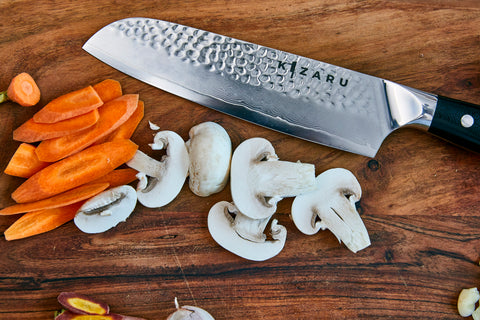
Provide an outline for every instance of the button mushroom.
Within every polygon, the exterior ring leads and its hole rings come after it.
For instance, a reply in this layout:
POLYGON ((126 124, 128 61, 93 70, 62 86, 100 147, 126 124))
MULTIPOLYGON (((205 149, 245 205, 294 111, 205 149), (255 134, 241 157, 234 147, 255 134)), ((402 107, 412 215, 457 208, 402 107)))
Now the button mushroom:
POLYGON ((178 303, 177 298, 175 298, 175 305, 177 310, 168 316, 166 320, 189 320, 187 319, 194 320, 214 320, 213 316, 205 310, 201 308, 193 306, 184 306, 180 307, 178 303))
POLYGON ((339 168, 336 168, 325 171, 316 178, 317 189, 312 192, 298 196, 293 200, 291 215, 296 226, 302 233, 310 235, 317 233, 321 229, 328 229, 337 237, 339 241, 344 243, 351 251, 356 252, 370 245, 370 239, 366 228, 360 216, 356 210, 356 202, 360 200, 361 196, 361 188, 359 182, 351 172, 345 169, 339 168))
POLYGON ((154 143, 150 145, 153 150, 159 150, 166 149, 166 155, 159 161, 138 150, 132 159, 126 163, 128 166, 139 171, 138 177, 140 181, 137 186, 137 194, 139 202, 145 206, 151 208, 156 208, 161 207, 171 202, 180 192, 188 174, 189 158, 184 140, 176 133, 172 131, 159 131, 154 138, 154 143))
POLYGON ((271 217, 276 210, 276 206, 277 202, 286 197, 293 197, 314 190, 315 186, 315 168, 313 164, 308 164, 297 162, 280 161, 277 156, 273 147, 269 141, 263 138, 251 138, 241 143, 234 151, 232 158, 230 179, 231 187, 231 195, 236 206, 241 213, 253 219, 262 219, 271 217))
POLYGON ((218 244, 227 250, 245 259, 257 261, 263 261, 271 258, 280 253, 285 244, 287 232, 285 227, 278 225, 277 220, 273 220, 270 227, 271 235, 271 239, 267 239, 264 231, 271 217, 260 219, 253 219, 241 213, 234 204, 226 201, 222 201, 215 204, 210 210, 208 216, 208 228, 211 235, 218 244))
POLYGON ((133 211, 136 205, 137 199, 137 195, 135 189, 128 185, 121 186, 106 190, 90 199, 83 204, 75 215, 74 220, 75 225, 82 231, 91 234, 104 232, 114 227, 119 223, 125 221, 133 211))
POLYGON ((230 138, 228 134, 223 127, 216 123, 212 122, 205 122, 192 127, 188 134, 190 138, 186 143, 190 158, 189 175, 189 186, 192 192, 199 196, 205 197, 223 190, 227 183, 229 175, 232 148, 230 138))

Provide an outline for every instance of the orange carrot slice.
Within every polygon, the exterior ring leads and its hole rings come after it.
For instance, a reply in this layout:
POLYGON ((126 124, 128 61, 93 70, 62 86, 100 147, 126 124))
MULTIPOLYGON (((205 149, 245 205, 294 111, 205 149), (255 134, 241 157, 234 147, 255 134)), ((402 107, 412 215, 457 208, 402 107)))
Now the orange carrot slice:
POLYGON ((138 94, 127 94, 108 102, 98 109, 100 117, 96 124, 89 129, 73 134, 57 138, 42 141, 39 145, 36 150, 37 155, 40 160, 48 162, 54 162, 80 151, 91 145, 113 131, 121 125, 132 115, 136 108, 138 103, 138 94))
POLYGON ((13 131, 13 139, 18 141, 27 142, 36 142, 48 139, 56 138, 70 134, 76 133, 86 129, 94 125, 99 120, 99 113, 96 108, 88 113, 64 120, 54 123, 38 123, 31 119, 30 119, 13 131))
POLYGON ((20 239, 36 235, 52 230, 72 220, 78 210, 85 201, 81 201, 67 206, 30 212, 25 214, 16 221, 4 232, 5 238, 7 241, 20 239))
POLYGON ((103 102, 105 103, 109 101, 119 97, 122 96, 122 89, 121 85, 118 81, 111 79, 107 79, 94 85, 93 86, 94 89, 98 94, 103 102))
POLYGON ((51 101, 36 113, 33 117, 33 121, 40 123, 53 123, 77 116, 91 111, 103 105, 103 102, 92 86, 89 86, 84 88, 65 94, 51 101))
POLYGON ((138 171, 134 169, 130 168, 123 169, 118 169, 114 170, 99 178, 90 183, 108 183, 111 188, 128 184, 136 180, 137 178, 138 171))
POLYGON ((36 201, 27 203, 20 203, 4 208, 0 210, 0 215, 9 215, 28 212, 55 208, 64 206, 91 198, 109 187, 109 183, 101 183, 88 183, 46 199, 36 201))
POLYGON ((4 172, 9 175, 14 176, 25 178, 28 178, 37 172, 49 165, 51 163, 40 161, 38 158, 35 151, 36 147, 31 144, 21 143, 10 160, 4 172))
POLYGON ((90 147, 74 155, 52 164, 33 175, 18 187, 11 195, 14 200, 18 203, 22 203, 31 202, 47 198, 92 181, 112 171, 117 167, 131 159, 138 148, 136 144, 129 140, 118 140, 90 147))
POLYGON ((144 102, 139 99, 138 104, 136 109, 129 119, 114 131, 100 140, 96 141, 96 144, 98 144, 117 139, 130 139, 144 116, 144 102))
POLYGON ((26 106, 26 107, 35 105, 39 102, 41 94, 39 89, 35 81, 29 74, 24 72, 19 74, 12 79, 10 83, 6 93, 7 99, 17 103, 22 106, 26 106))

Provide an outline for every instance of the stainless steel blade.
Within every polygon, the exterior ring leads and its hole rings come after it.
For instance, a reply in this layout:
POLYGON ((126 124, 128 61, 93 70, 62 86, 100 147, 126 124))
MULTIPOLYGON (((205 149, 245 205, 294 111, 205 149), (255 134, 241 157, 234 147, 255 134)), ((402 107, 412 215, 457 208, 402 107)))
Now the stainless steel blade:
POLYGON ((127 74, 149 84, 184 98, 225 113, 275 130, 325 145, 371 157, 375 155, 385 137, 395 129, 408 124, 417 124, 427 128, 435 107, 436 96, 409 88, 375 77, 297 55, 201 30, 164 21, 146 18, 128 18, 111 23, 100 30, 85 43, 83 48, 98 59, 127 74))

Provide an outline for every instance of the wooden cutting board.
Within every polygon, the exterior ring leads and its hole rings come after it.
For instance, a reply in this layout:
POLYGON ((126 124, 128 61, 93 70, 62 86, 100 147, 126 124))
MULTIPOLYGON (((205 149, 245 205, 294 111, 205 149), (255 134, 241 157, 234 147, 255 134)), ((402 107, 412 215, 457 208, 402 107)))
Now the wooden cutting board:
MULTIPOLYGON (((148 209, 140 205, 126 222, 105 233, 94 235, 83 234, 70 222, 50 232, 27 239, 8 242, 0 237, 0 319, 53 319, 54 311, 61 308, 55 298, 63 291, 76 291, 107 301, 114 312, 152 319, 165 319, 174 309, 174 297, 183 305, 195 305, 206 309, 217 319, 454 319, 458 317, 456 302, 461 289, 480 285, 480 182, 479 156, 413 129, 401 129, 388 137, 375 158, 366 158, 299 140, 219 113, 154 88, 112 69, 80 49, 84 42, 105 24, 127 17, 142 16, 171 21, 226 35, 335 64, 427 91, 475 103, 480 101, 480 3, 476 0, 457 1, 447 0, 343 1, 339 0, 261 1, 117 1, 91 0, 62 2, 42 0, 31 2, 13 0, 0 2, 0 87, 4 89, 15 74, 28 71, 37 81, 43 95, 38 107, 24 108, 8 102, 0 107, 2 153, 0 157, 2 172, 19 143, 12 140, 12 131, 35 113, 38 108, 59 95, 108 78, 119 80, 125 93, 138 93, 146 106, 145 116, 133 138, 142 151, 152 154, 148 146, 153 137, 147 121, 155 122, 164 130, 173 130, 187 140, 190 127, 205 121, 216 121, 228 131, 234 147, 250 137, 263 137, 271 141, 281 159, 314 163, 317 174, 334 167, 346 168, 355 174, 364 190, 359 209, 371 239, 372 245, 354 255, 328 231, 309 236, 299 233, 290 217, 291 199, 281 200, 275 217, 288 231, 286 245, 279 255, 262 263, 243 259, 221 248, 210 236, 207 227, 208 210, 218 201, 231 200, 229 188, 207 198, 196 197, 186 185, 173 203, 158 209, 148 209)), ((0 178, 0 207, 12 204, 10 194, 23 180, 2 174, 0 178)), ((0 217, 0 231, 4 232, 19 216, 0 217)))

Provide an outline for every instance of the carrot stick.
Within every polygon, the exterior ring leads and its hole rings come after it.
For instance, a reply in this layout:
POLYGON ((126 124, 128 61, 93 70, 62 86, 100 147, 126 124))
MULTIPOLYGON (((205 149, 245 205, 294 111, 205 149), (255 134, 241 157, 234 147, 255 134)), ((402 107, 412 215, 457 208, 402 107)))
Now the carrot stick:
POLYGON ((111 79, 107 79, 94 85, 93 86, 94 89, 98 94, 103 102, 105 103, 109 101, 119 97, 122 96, 122 88, 119 82, 115 80, 111 79))
POLYGON ((75 188, 45 199, 27 203, 20 203, 4 208, 0 210, 0 215, 9 215, 34 211, 56 208, 72 204, 84 200, 88 199, 109 188, 109 183, 88 183, 75 188))
POLYGON ((12 79, 7 90, 7 91, 0 92, 0 103, 10 100, 20 105, 25 107, 32 106, 38 103, 40 99, 40 91, 35 81, 29 74, 24 72, 19 74, 12 79))
POLYGON ((114 131, 100 140, 94 144, 98 144, 117 139, 130 139, 144 116, 144 102, 140 100, 138 102, 137 108, 127 121, 120 126, 114 131))
POLYGON ((136 109, 138 101, 138 94, 127 94, 108 102, 98 109, 100 117, 96 124, 89 129, 73 134, 57 138, 42 141, 36 149, 36 153, 40 160, 48 162, 54 162, 80 151, 96 142, 113 131, 126 121, 136 109))
POLYGON ((51 163, 40 161, 38 158, 35 151, 36 147, 31 144, 21 143, 10 160, 4 172, 9 175, 14 176, 25 178, 28 178, 37 172, 49 165, 51 163))
POLYGON ((65 94, 51 101, 41 109, 33 116, 33 121, 41 123, 53 123, 77 116, 91 111, 97 108, 103 104, 103 102, 92 86, 90 86, 65 94))
POLYGON ((73 219, 78 210, 85 201, 81 201, 67 206, 30 212, 25 214, 12 224, 4 233, 5 239, 9 241, 28 237, 40 234, 54 229, 73 219))
POLYGON ((56 138, 70 134, 76 133, 86 129, 94 125, 99 120, 99 113, 97 109, 95 109, 87 113, 54 123, 37 123, 31 118, 13 131, 13 139, 18 141, 27 142, 36 142, 48 139, 56 138))
POLYGON ((136 180, 137 178, 138 171, 134 169, 130 168, 123 169, 118 169, 114 170, 99 178, 90 183, 108 183, 111 188, 119 186, 128 184, 136 180))
POLYGON ((31 202, 47 198, 92 181, 108 173, 132 158, 138 148, 136 144, 129 140, 118 140, 91 147, 50 165, 33 175, 18 187, 11 195, 14 200, 18 203, 22 203, 31 202))

